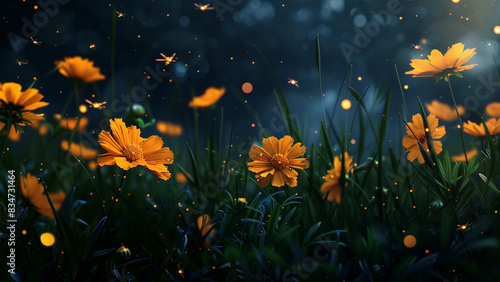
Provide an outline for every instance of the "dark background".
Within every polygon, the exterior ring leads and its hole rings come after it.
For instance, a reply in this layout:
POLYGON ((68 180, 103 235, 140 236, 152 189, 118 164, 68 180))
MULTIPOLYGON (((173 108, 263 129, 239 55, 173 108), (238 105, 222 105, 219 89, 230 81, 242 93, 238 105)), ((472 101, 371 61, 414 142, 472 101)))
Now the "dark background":
MULTIPOLYGON (((365 100, 374 120, 379 119, 383 105, 375 103, 374 97, 378 86, 383 82, 393 89, 390 128, 386 141, 398 140, 398 129, 405 129, 398 122, 402 104, 394 64, 398 67, 402 85, 409 85, 404 93, 411 115, 419 112, 417 96, 427 103, 436 98, 451 104, 448 86, 445 82, 434 83, 433 78, 413 78, 405 74, 412 58, 425 58, 433 48, 444 52, 454 43, 463 42, 467 48, 476 48, 477 54, 468 62, 480 65, 463 73, 464 79, 452 78, 457 103, 482 111, 487 103, 497 100, 498 89, 492 55, 498 56, 500 35, 493 33, 494 26, 500 25, 498 1, 450 1, 354 1, 340 0, 300 1, 223 0, 202 2, 217 6, 216 10, 199 11, 192 1, 177 0, 131 1, 93 1, 89 0, 41 1, 3 0, 0 5, 1 34, 0 61, 1 82, 15 81, 26 87, 35 77, 41 79, 34 84, 51 104, 43 110, 48 118, 61 110, 72 88, 69 81, 56 72, 44 77, 55 66, 54 61, 77 55, 93 60, 107 79, 96 83, 112 117, 124 117, 124 103, 111 107, 110 30, 112 6, 125 15, 116 19, 116 48, 115 53, 116 97, 127 97, 132 86, 142 85, 147 67, 164 69, 171 75, 147 93, 149 97, 138 102, 151 107, 154 118, 192 126, 192 109, 186 106, 193 95, 201 95, 208 86, 224 86, 229 90, 216 105, 224 107, 225 128, 229 130, 234 107, 236 110, 236 135, 247 132, 257 137, 257 129, 250 126, 254 121, 237 96, 241 95, 258 114, 263 126, 279 138, 284 134, 277 113, 273 90, 275 86, 272 77, 252 45, 258 46, 267 58, 286 94, 292 113, 297 114, 306 143, 318 142, 322 111, 316 63, 315 42, 318 33, 321 45, 322 77, 325 110, 331 113, 343 78, 352 65, 351 85, 361 93, 366 92, 365 100), (373 30, 362 48, 353 41, 358 33, 355 28, 366 32, 366 23, 385 20, 378 30, 373 30), (155 61, 161 54, 169 55, 176 53, 176 62, 166 66, 155 61), (342 53, 342 44, 360 49, 349 58, 342 53), (401 11, 382 19, 372 14, 387 14, 389 4, 401 11), (241 93, 241 84, 251 82, 254 88, 251 94, 241 93), (45 2, 49 7, 47 20, 40 16, 45 2), (287 83, 288 77, 299 81, 299 88, 287 83), (43 43, 37 45, 32 43, 26 34, 43 43), (419 44, 424 48, 416 51, 411 44, 419 44), (28 64, 18 65, 17 60, 27 60, 28 64), (28 28, 22 26, 35 25, 35 30, 28 28)), ((102 115, 93 109, 87 112, 97 135, 100 131, 102 115)), ((78 89, 82 98, 88 100, 95 91, 91 84, 78 89)), ((334 117, 334 125, 344 124, 345 111, 338 108, 334 117)), ((457 141, 456 123, 447 123, 448 136, 457 141)), ((72 102, 69 115, 76 115, 76 106, 72 102)), ((348 96, 345 85, 339 101, 348 96)), ((348 121, 352 120, 353 110, 349 110, 348 121)))

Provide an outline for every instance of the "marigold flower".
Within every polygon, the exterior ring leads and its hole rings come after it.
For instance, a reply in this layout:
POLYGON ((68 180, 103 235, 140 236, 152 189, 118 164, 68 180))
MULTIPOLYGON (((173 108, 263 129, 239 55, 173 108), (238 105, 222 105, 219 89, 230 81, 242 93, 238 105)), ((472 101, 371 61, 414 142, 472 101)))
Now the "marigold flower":
POLYGON ((65 57, 63 61, 56 61, 55 63, 59 69, 59 72, 63 75, 68 78, 73 79, 79 82, 89 83, 97 81, 104 80, 106 77, 100 73, 100 67, 94 67, 94 62, 87 59, 83 59, 79 56, 74 57, 65 57))
MULTIPOLYGON (((45 216, 52 219, 55 219, 55 216, 52 210, 49 202, 46 195, 44 193, 43 185, 39 183, 37 177, 28 173, 25 177, 21 177, 20 183, 23 196, 35 206, 36 211, 45 216)), ((49 193, 49 196, 56 210, 59 210, 67 195, 60 189, 57 193, 49 193)))
MULTIPOLYGON (((39 93, 37 89, 33 88, 28 89, 25 91, 21 91, 22 89, 21 85, 17 83, 9 82, 0 85, 0 118, 2 123, 0 129, 1 130, 8 121, 9 118, 12 126, 17 125, 24 126, 28 123, 34 123, 44 119, 43 114, 34 114, 32 111, 48 105, 49 103, 40 101, 43 97, 43 95, 39 93)), ((4 128, 4 133, 11 129, 4 128)))
POLYGON ((183 128, 180 124, 176 124, 166 121, 156 121, 156 129, 161 133, 168 136, 173 137, 177 137, 181 136, 183 132, 183 128))
MULTIPOLYGON (((342 164, 341 160, 338 156, 334 158, 334 167, 330 170, 327 171, 327 175, 323 176, 323 178, 326 182, 322 184, 321 188, 321 192, 326 195, 328 192, 328 196, 327 200, 331 202, 335 199, 337 203, 341 203, 342 188, 340 184, 340 180, 342 169, 342 164)), ((344 164, 345 173, 349 173, 353 167, 352 162, 353 158, 345 151, 343 158, 345 159, 344 164)))
POLYGON ((494 102, 490 103, 486 106, 485 111, 488 116, 495 118, 500 118, 500 102, 494 102))
POLYGON ((109 165, 116 165, 125 170, 135 167, 139 165, 144 167, 162 179, 165 180, 169 179, 171 175, 165 164, 172 164, 174 159, 173 152, 167 147, 162 148, 164 143, 161 138, 155 135, 151 136, 146 139, 140 137, 141 130, 134 126, 127 127, 121 119, 117 118, 110 121, 111 129, 113 136, 108 132, 103 130, 99 135, 98 142, 108 153, 99 155, 97 161, 100 166, 109 165))
POLYGON ((219 88, 211 87, 210 87, 206 89, 206 91, 201 96, 195 97, 189 102, 189 107, 199 108, 203 108, 211 106, 217 102, 225 93, 226 89, 223 87, 219 88))
POLYGON ((447 81, 449 76, 452 75, 462 76, 458 73, 464 70, 471 69, 478 64, 462 65, 465 63, 476 54, 475 48, 464 50, 464 43, 455 43, 444 55, 436 49, 433 49, 427 59, 413 59, 410 64, 414 69, 405 73, 406 74, 411 74, 415 77, 434 77, 438 80, 443 78, 447 81))
MULTIPOLYGON (((482 124, 483 123, 477 124, 470 121, 466 123, 464 123, 464 132, 470 135, 478 137, 485 137, 486 133, 482 124)), ((488 120, 485 123, 490 133, 490 135, 495 135, 500 133, 500 119, 492 118, 488 120)))
MULTIPOLYGON (((466 161, 465 154, 461 153, 463 154, 452 156, 449 158, 453 161, 461 162, 465 163, 466 161)), ((470 159, 478 154, 478 150, 474 148, 475 149, 470 150, 466 152, 467 158, 467 160, 471 160, 470 159)))
POLYGON ((70 131, 74 130, 77 124, 78 123, 78 127, 77 127, 76 131, 78 132, 82 132, 87 126, 89 122, 88 118, 84 116, 80 118, 80 122, 79 123, 78 122, 78 118, 70 118, 72 117, 61 118, 61 114, 56 114, 55 113, 54 118, 60 122, 60 126, 70 131))
POLYGON ((249 170, 256 173, 256 177, 260 187, 264 188, 271 182, 273 187, 280 187, 287 183, 291 187, 296 187, 298 174, 293 168, 298 169, 305 169, 309 167, 309 161, 305 158, 297 158, 306 153, 306 148, 299 142, 292 146, 294 141, 292 137, 287 135, 279 140, 275 137, 264 138, 262 142, 263 148, 259 146, 255 145, 250 149, 249 157, 255 161, 248 163, 249 170))
MULTIPOLYGON (((427 109, 430 114, 433 114, 441 120, 446 121, 452 121, 457 119, 457 115, 455 109, 449 105, 444 103, 442 103, 436 100, 432 100, 431 104, 427 103, 425 105, 427 109)), ((457 108, 460 115, 463 115, 466 111, 464 107, 460 105, 457 108)))
MULTIPOLYGON (((82 143, 78 144, 73 142, 71 144, 71 152, 79 159, 83 160, 87 160, 96 158, 98 154, 97 150, 96 150, 89 148, 82 143)), ((68 152, 69 144, 68 140, 62 140, 61 143, 61 149, 68 152)))
MULTIPOLYGON (((433 114, 429 114, 427 120, 429 125, 428 129, 424 128, 423 117, 419 114, 417 114, 412 117, 412 122, 408 122, 407 131, 408 135, 403 137, 403 146, 407 149, 406 152, 409 153, 406 158, 410 161, 412 161, 416 158, 418 158, 419 163, 423 164, 425 162, 420 150, 418 143, 421 143, 428 153, 429 150, 426 138, 426 131, 430 132, 432 140, 439 139, 444 136, 446 132, 444 126, 438 126, 438 119, 433 114)), ((442 145, 441 141, 432 141, 433 146, 437 155, 442 151, 442 145)))

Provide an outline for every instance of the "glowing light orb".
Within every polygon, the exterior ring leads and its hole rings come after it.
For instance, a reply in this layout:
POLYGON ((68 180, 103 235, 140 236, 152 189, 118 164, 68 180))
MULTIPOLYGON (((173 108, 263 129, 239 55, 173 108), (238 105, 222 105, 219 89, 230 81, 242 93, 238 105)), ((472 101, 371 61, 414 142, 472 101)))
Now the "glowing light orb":
POLYGON ((351 107, 351 101, 347 99, 344 99, 341 103, 341 107, 346 110, 350 109, 351 107))
POLYGON ((495 26, 493 30, 495 34, 500 34, 500 26, 496 25, 498 26, 495 26))
POLYGON ((407 235, 404 239, 404 245, 408 248, 413 248, 416 244, 417 240, 416 240, 415 236, 411 235, 407 235))
POLYGON ((46 233, 41 234, 40 239, 41 243, 45 246, 49 247, 53 245, 55 242, 55 238, 53 234, 49 232, 44 232, 46 233))
POLYGON ((404 85, 404 89, 406 90, 410 87, 408 85, 404 85))
POLYGON ((82 113, 86 113, 87 111, 87 106, 82 104, 82 105, 79 106, 79 111, 82 113))
POLYGON ((251 93, 253 90, 253 85, 249 82, 245 82, 242 86, 242 91, 247 94, 251 93))
POLYGON ((459 0, 452 0, 453 3, 459 3, 461 1, 459 0))

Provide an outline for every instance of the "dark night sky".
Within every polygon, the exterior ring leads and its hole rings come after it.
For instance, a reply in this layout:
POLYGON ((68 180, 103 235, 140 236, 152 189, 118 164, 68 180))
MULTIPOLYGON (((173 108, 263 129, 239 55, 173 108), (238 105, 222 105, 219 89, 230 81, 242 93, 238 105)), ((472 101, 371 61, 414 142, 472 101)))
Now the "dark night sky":
MULTIPOLYGON (((478 54, 469 61, 480 65, 464 73, 464 78, 452 80, 458 103, 476 107, 481 112, 487 103, 497 100, 498 86, 478 87, 494 79, 493 54, 498 57, 499 43, 493 27, 500 24, 497 1, 461 1, 457 5, 450 0, 436 1, 360 1, 336 0, 304 1, 221 0, 205 2, 217 6, 216 10, 201 11, 196 9, 192 1, 179 0, 131 1, 100 1, 82 0, 38 1, 6 0, 0 4, 1 33, 0 52, 2 82, 15 81, 27 87, 34 77, 39 78, 54 68, 54 61, 77 55, 90 58, 109 79, 96 83, 104 100, 111 100, 109 42, 112 5, 124 15, 116 20, 116 46, 115 61, 117 97, 129 93, 131 84, 141 86, 147 67, 164 69, 171 74, 149 92, 150 97, 145 100, 152 107, 154 118, 185 124, 185 116, 193 114, 187 104, 193 94, 199 95, 209 86, 224 86, 229 90, 217 105, 224 107, 227 124, 231 121, 232 109, 236 107, 237 132, 241 134, 249 129, 255 135, 257 130, 251 128, 252 119, 233 93, 238 91, 258 113, 265 128, 276 123, 272 110, 276 105, 272 91, 275 86, 272 77, 252 45, 257 45, 267 57, 289 100, 292 112, 297 114, 309 143, 320 138, 314 131, 319 130, 322 111, 316 66, 315 36, 320 35, 325 109, 331 112, 342 78, 353 63, 352 84, 361 94, 368 88, 365 102, 373 112, 373 118, 379 118, 382 105, 373 105, 375 85, 385 82, 394 89, 391 116, 396 122, 402 106, 393 64, 397 64, 403 85, 408 85, 409 89, 404 91, 411 115, 418 112, 417 95, 425 102, 436 99, 451 103, 448 87, 443 81, 435 85, 432 78, 412 78, 403 72, 410 70, 410 59, 424 57, 436 48, 443 52, 455 42, 464 42, 467 49, 476 47, 478 54), (176 52, 177 61, 166 67, 154 61, 163 53, 169 55, 176 52), (22 32, 27 20, 37 29, 26 31, 42 45, 35 45, 22 32), (40 15, 43 3, 50 3, 46 23, 35 25, 44 19, 40 15), (254 85, 253 93, 248 94, 241 93, 241 85, 248 81, 254 85), (343 55, 341 46, 357 47, 350 59, 343 55), (356 38, 360 31, 372 35, 356 46, 356 38), (299 88, 287 83, 288 78, 299 80, 299 88), (178 82, 181 92, 177 93, 169 78, 178 82), (412 44, 422 44, 423 50, 411 49, 412 44), (8 34, 18 36, 19 42, 9 40, 8 34), (16 60, 28 60, 28 64, 19 66, 16 60)), ((61 110, 71 89, 69 82, 56 72, 34 84, 51 104, 46 109, 48 117, 61 110)), ((334 124, 344 123, 345 111, 337 109, 334 124)), ((85 99, 95 92, 91 85, 79 89, 85 99)), ((398 130, 391 130, 387 139, 396 138, 398 130)), ((348 95, 344 86, 341 100, 348 95)), ((397 129, 398 123, 392 122, 391 128, 397 129)), ((276 131, 276 136, 281 137, 285 132, 276 131)), ((88 113, 93 123, 99 122, 88 113)))

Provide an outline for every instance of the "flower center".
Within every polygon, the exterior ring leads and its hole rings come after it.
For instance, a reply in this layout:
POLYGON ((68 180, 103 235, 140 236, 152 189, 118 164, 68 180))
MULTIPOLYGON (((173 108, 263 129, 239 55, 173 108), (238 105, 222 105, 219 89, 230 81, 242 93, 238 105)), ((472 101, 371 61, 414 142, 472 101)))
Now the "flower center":
POLYGON ((144 158, 142 147, 136 144, 128 144, 130 145, 126 145, 122 152, 122 154, 126 157, 127 161, 131 162, 144 158))
POLYGON ((289 163, 288 159, 282 154, 275 154, 271 159, 271 163, 274 168, 278 170, 282 170, 288 167, 289 163))
POLYGON ((426 139, 425 135, 422 135, 419 140, 420 143, 425 144, 426 143, 426 139))

